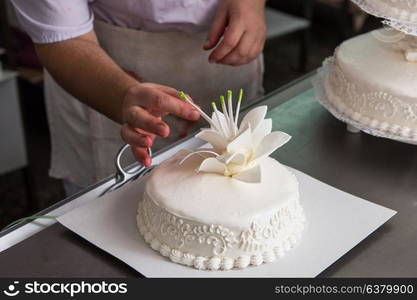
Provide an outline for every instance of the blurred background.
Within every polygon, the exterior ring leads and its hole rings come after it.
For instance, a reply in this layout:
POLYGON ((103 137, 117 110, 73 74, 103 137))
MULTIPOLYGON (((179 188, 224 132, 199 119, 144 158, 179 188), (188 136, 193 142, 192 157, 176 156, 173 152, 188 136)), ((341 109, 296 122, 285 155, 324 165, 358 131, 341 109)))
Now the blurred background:
MULTIPOLYGON (((0 1, 0 57, 2 68, 0 74, 0 229, 15 219, 33 214, 64 198, 64 192, 61 181, 48 177, 50 160, 50 143, 43 96, 43 78, 42 69, 34 51, 31 41, 27 35, 20 30, 9 1, 0 1)), ((266 13, 268 28, 268 37, 264 52, 265 64, 264 86, 267 93, 272 91, 301 76, 318 68, 326 57, 331 56, 334 50, 343 40, 381 26, 380 20, 366 15, 347 0, 280 0, 268 2, 266 13)))

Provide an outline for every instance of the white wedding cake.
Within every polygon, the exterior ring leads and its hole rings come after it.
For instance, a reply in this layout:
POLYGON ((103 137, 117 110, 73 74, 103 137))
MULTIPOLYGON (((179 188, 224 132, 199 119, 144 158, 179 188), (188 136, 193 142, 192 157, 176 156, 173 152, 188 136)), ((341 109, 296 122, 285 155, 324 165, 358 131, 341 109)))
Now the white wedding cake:
MULTIPOLYGON (((317 100, 337 118, 347 123, 350 130, 356 132, 360 130, 374 135, 417 144, 417 36, 409 35, 390 26, 361 35, 343 42, 336 50, 334 56, 325 61, 314 82, 317 100)), ((355 2, 368 12, 400 22, 417 22, 417 1, 397 0, 360 1, 356 0, 355 2)))
MULTIPOLYGON (((264 105, 251 110, 243 119, 238 128, 237 123, 238 115, 233 115, 231 94, 229 91, 227 103, 221 98, 223 113, 214 106, 214 112, 211 118, 201 111, 202 116, 209 122, 210 128, 202 129, 197 137, 209 143, 211 147, 198 149, 194 151, 183 150, 159 165, 152 171, 147 181, 143 198, 139 203, 137 218, 138 227, 146 242, 162 255, 177 263, 203 270, 229 270, 235 268, 239 269, 271 262, 281 257, 299 241, 305 220, 303 210, 299 202, 298 180, 287 168, 268 155, 289 141, 290 136, 282 132, 272 132, 272 119, 265 119, 267 109, 264 105)), ((241 97, 240 93, 236 112, 239 111, 241 97)), ((182 94, 183 99, 189 101, 186 95, 182 94)))
POLYGON ((345 116, 349 119, 359 123, 359 128, 368 128, 384 134, 417 140, 417 64, 407 60, 402 49, 393 44, 383 42, 376 38, 375 31, 353 38, 341 44, 336 51, 334 57, 325 62, 324 69, 323 83, 325 91, 325 96, 336 114, 345 116))

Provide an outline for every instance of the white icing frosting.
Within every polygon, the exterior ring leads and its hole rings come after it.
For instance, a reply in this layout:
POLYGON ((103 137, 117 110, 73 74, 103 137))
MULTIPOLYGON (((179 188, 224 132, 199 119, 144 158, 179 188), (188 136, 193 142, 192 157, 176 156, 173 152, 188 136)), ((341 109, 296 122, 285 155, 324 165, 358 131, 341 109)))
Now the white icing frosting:
POLYGON ((384 29, 376 30, 372 31, 371 33, 377 40, 382 42, 385 44, 384 47, 391 47, 395 50, 400 50, 404 52, 404 57, 407 61, 412 62, 417 62, 415 58, 417 51, 417 36, 409 35, 392 28, 382 28, 384 29))
POLYGON ((221 268, 224 270, 229 270, 233 268, 234 266, 234 259, 228 257, 224 257, 222 260, 222 263, 221 268))
MULTIPOLYGON (((166 257, 170 256, 171 248, 165 244, 162 244, 160 249, 159 249, 161 254, 166 257)), ((146 242, 146 239, 145 240, 146 242)))
POLYGON ((252 255, 250 263, 255 266, 257 266, 263 263, 264 262, 263 257, 263 253, 259 254, 256 254, 252 255))
POLYGON ((263 253, 263 260, 266 264, 267 263, 275 261, 276 257, 273 250, 268 250, 263 253))
POLYGON ((161 244, 159 240, 155 239, 154 238, 150 244, 151 248, 155 250, 159 250, 161 246, 161 244))
POLYGON ((379 136, 385 134, 400 136, 411 139, 417 139, 417 84, 417 65, 405 60, 402 51, 396 47, 392 47, 375 39, 371 32, 346 41, 336 50, 334 58, 324 64, 330 64, 329 70, 324 79, 325 96, 338 112, 345 115, 353 121, 375 130, 379 136))
POLYGON ((219 269, 221 265, 221 260, 223 260, 219 257, 215 256, 211 258, 208 261, 207 265, 208 269, 213 270, 217 270, 219 269))
POLYGON ((288 169, 272 158, 266 157, 261 163, 265 179, 260 183, 250 184, 217 174, 207 173, 196 173, 195 168, 203 158, 196 156, 192 157, 179 166, 179 161, 190 152, 182 150, 172 158, 166 161, 153 170, 146 185, 144 198, 152 200, 156 205, 167 210, 175 216, 207 224, 214 224, 241 229, 249 227, 253 222, 257 222, 261 225, 283 207, 295 203, 299 198, 298 183, 294 175, 288 169))
POLYGON ((185 253, 183 256, 182 264, 189 266, 193 266, 195 257, 194 255, 189 253, 185 253))
POLYGON ((235 267, 241 269, 248 267, 251 261, 250 257, 245 255, 243 255, 239 257, 235 260, 235 267))
POLYGON ((198 256, 200 257, 196 257, 194 261, 194 267, 197 269, 203 270, 206 269, 206 263, 208 259, 205 257, 198 256))
POLYGON ((179 167, 178 162, 190 152, 183 150, 154 169, 150 175, 146 184, 143 200, 139 202, 137 221, 139 230, 151 247, 174 262, 204 270, 229 270, 233 268, 241 268, 273 261, 294 246, 301 236, 305 220, 303 210, 299 203, 298 184, 295 176, 275 160, 268 157, 261 161, 261 166, 265 173, 265 179, 261 183, 251 184, 218 174, 206 173, 196 173, 195 168, 203 158, 194 156, 179 167))
POLYGON ((183 253, 181 251, 174 249, 172 249, 170 253, 169 257, 171 260, 172 261, 176 263, 180 263, 183 259, 183 253))

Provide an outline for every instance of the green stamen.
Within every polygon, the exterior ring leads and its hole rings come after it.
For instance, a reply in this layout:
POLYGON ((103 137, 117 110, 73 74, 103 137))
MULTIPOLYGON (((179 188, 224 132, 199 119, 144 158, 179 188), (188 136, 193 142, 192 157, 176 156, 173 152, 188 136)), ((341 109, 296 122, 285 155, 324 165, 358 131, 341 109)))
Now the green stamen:
POLYGON ((222 106, 225 105, 225 99, 223 95, 221 95, 220 98, 220 102, 222 106))
POLYGON ((242 87, 239 91, 238 102, 241 102, 243 97, 243 91, 242 87))
POLYGON ((186 100, 186 96, 184 92, 182 91, 178 91, 179 93, 179 97, 184 100, 186 100))

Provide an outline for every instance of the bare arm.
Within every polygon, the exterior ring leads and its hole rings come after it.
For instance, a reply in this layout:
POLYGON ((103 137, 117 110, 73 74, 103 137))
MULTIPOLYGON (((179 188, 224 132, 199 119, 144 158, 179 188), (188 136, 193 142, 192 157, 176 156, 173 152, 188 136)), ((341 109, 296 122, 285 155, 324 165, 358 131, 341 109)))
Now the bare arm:
POLYGON ((107 116, 118 123, 122 123, 122 100, 127 90, 131 87, 136 85, 137 81, 122 70, 115 63, 104 51, 99 45, 95 33, 92 31, 81 36, 61 42, 48 44, 35 44, 35 48, 39 58, 43 65, 60 85, 72 95, 86 104, 107 116))
POLYGON ((140 83, 121 69, 105 52, 99 45, 95 33, 92 31, 81 36, 60 42, 47 44, 35 44, 36 51, 43 65, 60 85, 69 93, 84 103, 115 121, 123 125, 122 130, 122 136, 125 141, 133 146, 134 153, 137 159, 148 166, 151 162, 145 148, 151 146, 156 135, 166 137, 169 133, 169 126, 159 118, 169 113, 172 113, 187 120, 197 120, 199 115, 192 106, 180 100, 175 89, 170 87, 149 83, 140 83))

